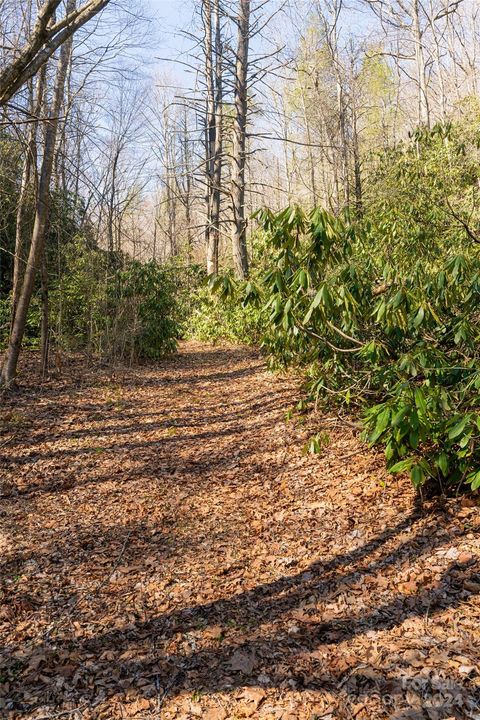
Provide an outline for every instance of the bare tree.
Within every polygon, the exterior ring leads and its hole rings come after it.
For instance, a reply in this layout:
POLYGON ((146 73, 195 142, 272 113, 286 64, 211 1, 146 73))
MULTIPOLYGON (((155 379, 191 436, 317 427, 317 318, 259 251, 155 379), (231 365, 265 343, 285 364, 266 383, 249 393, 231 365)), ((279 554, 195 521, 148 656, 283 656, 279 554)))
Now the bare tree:
POLYGON ((223 137, 222 133, 223 115, 223 45, 221 29, 221 16, 219 0, 202 0, 201 12, 204 31, 204 50, 205 65, 204 72, 206 89, 205 144, 205 203, 206 215, 205 232, 207 263, 207 270, 209 274, 218 272, 220 232, 221 190, 222 172, 222 151, 223 137))
POLYGON ((248 273, 248 261, 246 237, 245 198, 245 176, 247 117, 248 109, 247 94, 248 88, 247 84, 249 61, 250 17, 250 0, 239 0, 238 15, 236 20, 238 29, 238 35, 236 55, 234 89, 234 111, 231 190, 233 214, 232 251, 235 272, 238 277, 245 278, 248 273))
POLYGON ((76 31, 108 5, 109 0, 89 0, 79 7, 68 10, 73 6, 67 2, 66 14, 57 21, 55 15, 63 0, 45 0, 39 7, 36 20, 24 43, 19 48, 15 48, 12 53, 12 58, 8 60, 0 71, 0 106, 5 105, 22 86, 26 83, 29 78, 33 77, 63 43, 70 39, 76 31))

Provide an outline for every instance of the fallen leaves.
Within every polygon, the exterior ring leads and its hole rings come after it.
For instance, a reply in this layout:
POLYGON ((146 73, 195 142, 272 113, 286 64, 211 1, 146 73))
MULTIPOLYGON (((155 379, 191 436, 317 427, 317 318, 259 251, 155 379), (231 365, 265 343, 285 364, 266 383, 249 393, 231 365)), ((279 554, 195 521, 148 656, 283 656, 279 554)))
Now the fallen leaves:
POLYGON ((306 423, 283 422, 298 393, 295 380, 266 374, 257 355, 245 349, 215 348, 188 342, 178 356, 156 366, 118 369, 112 377, 73 358, 68 378, 29 389, 9 401, 20 406, 5 409, 4 430, 10 442, 2 449, 2 565, 0 631, 5 652, 0 658, 0 714, 13 720, 71 713, 75 720, 111 720, 137 718, 232 720, 243 717, 277 720, 407 717, 474 718, 479 688, 480 510, 471 498, 415 510, 412 488, 398 479, 387 481, 381 460, 364 448, 340 418, 310 417, 306 423), (309 435, 327 429, 331 442, 322 457, 302 454, 309 435))
POLYGON ((251 652, 247 652, 240 650, 236 650, 229 661, 230 668, 234 671, 242 673, 246 675, 251 675, 257 664, 255 653, 251 652))
POLYGON ((150 701, 143 698, 139 699, 129 703, 124 707, 126 714, 130 717, 149 710, 151 706, 150 701))

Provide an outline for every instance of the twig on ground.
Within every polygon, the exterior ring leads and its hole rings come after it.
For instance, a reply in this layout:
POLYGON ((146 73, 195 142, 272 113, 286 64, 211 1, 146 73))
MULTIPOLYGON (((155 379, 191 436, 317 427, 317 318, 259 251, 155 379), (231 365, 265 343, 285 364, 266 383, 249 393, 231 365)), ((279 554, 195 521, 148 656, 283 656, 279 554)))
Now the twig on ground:
POLYGON ((16 438, 18 434, 16 433, 14 433, 14 434, 5 440, 1 443, 0 444, 0 448, 1 448, 7 445, 16 438))
POLYGON ((52 714, 44 715, 37 718, 37 720, 54 720, 55 718, 66 717, 70 715, 74 715, 76 713, 81 711, 86 708, 88 704, 85 703, 73 709, 62 711, 52 714))

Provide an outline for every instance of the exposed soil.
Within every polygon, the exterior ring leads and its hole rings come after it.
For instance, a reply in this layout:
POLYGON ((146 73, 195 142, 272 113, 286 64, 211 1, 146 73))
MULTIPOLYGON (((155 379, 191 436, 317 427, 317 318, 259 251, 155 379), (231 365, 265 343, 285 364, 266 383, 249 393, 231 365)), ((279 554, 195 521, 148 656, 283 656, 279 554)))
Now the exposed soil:
POLYGON ((0 411, 1 499, 0 716, 8 718, 199 718, 222 720, 246 717, 276 719, 480 718, 480 511, 473 501, 456 499, 418 506, 408 480, 386 477, 382 457, 362 446, 351 426, 333 417, 285 418, 300 395, 294 380, 268 374, 256 351, 185 343, 177 356, 153 367, 86 369, 78 359, 63 368, 62 375, 37 387, 33 373, 24 373, 21 392, 6 398, 0 411), (327 431, 330 441, 321 456, 304 454, 305 442, 317 430, 327 431))

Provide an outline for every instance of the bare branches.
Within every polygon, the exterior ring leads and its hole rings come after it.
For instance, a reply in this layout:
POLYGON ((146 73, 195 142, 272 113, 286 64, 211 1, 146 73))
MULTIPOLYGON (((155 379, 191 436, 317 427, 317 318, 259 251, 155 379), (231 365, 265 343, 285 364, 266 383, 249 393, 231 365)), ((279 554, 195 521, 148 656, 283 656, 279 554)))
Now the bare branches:
POLYGON ((30 78, 35 75, 59 47, 71 37, 75 32, 108 5, 109 0, 89 0, 79 8, 66 13, 65 17, 55 23, 55 14, 62 0, 44 0, 38 12, 36 21, 31 32, 22 46, 15 52, 15 56, 0 70, 0 105, 5 105, 10 99, 26 82, 30 78))

